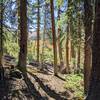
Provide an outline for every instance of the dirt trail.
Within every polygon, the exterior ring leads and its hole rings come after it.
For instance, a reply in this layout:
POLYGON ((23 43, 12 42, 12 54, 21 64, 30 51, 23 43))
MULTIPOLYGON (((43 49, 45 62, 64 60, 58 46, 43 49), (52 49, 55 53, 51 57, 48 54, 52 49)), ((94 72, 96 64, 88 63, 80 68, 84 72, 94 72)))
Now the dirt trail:
POLYGON ((31 81, 34 85, 35 87, 41 95, 42 97, 46 97, 46 99, 44 100, 74 100, 70 98, 73 98, 73 96, 71 92, 65 89, 65 84, 66 82, 64 78, 63 79, 63 75, 60 74, 59 76, 54 76, 53 73, 53 67, 49 67, 48 69, 45 69, 41 71, 42 70, 38 70, 38 68, 32 67, 28 67, 28 76, 31 81))
POLYGON ((35 86, 36 88, 42 96, 48 98, 45 100, 68 100, 65 98, 67 98, 66 94, 64 93, 66 93, 66 89, 64 87, 65 82, 58 78, 53 76, 54 75, 46 75, 42 73, 33 73, 35 74, 29 73, 28 75, 30 79, 35 86))
MULTIPOLYGON (((62 78, 53 76, 53 73, 44 73, 41 71, 36 71, 36 69, 32 68, 34 69, 28 70, 27 75, 27 80, 26 82, 22 76, 22 78, 18 78, 17 76, 17 79, 15 74, 15 77, 10 76, 10 78, 6 79, 5 78, 5 82, 2 87, 0 83, 0 100, 69 100, 67 99, 68 97, 67 92, 65 88, 64 87, 65 82, 62 78)), ((70 100, 72 100, 71 98, 70 100)))
MULTIPOLYGON (((5 72, 4 76, 5 76, 4 80, 0 80, 0 100, 68 100, 69 95, 68 94, 68 93, 64 87, 65 83, 65 80, 63 78, 54 76, 53 73, 54 71, 52 66, 54 65, 47 63, 41 64, 37 62, 36 61, 27 65, 27 72, 25 73, 24 74, 14 67, 12 69, 12 63, 9 61, 12 61, 12 59, 15 59, 9 56, 5 56, 5 63, 4 72, 5 72)), ((70 100, 72 100, 71 98, 70 100)))

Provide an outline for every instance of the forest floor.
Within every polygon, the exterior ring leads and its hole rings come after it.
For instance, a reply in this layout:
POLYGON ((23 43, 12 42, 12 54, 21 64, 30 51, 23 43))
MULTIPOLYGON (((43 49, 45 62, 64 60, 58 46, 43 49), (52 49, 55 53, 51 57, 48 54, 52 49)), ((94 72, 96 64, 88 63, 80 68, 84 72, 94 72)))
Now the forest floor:
POLYGON ((63 77, 62 76, 61 74, 60 77, 57 77, 53 75, 53 68, 50 68, 52 67, 45 69, 47 70, 41 70, 35 67, 31 66, 27 66, 27 80, 25 81, 23 76, 21 76, 21 72, 17 71, 13 72, 15 73, 10 74, 9 78, 6 78, 5 81, 1 81, 0 86, 0 100, 76 100, 71 98, 73 97, 73 96, 71 92, 65 89, 64 84, 65 86, 65 81, 63 77), (50 71, 47 71, 48 70, 50 71))

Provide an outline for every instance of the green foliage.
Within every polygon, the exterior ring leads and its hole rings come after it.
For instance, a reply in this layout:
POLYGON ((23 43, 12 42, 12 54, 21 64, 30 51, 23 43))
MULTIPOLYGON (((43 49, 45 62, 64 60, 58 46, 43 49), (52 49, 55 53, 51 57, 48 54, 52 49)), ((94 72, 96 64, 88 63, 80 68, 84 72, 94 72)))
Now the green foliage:
POLYGON ((17 40, 17 35, 15 39, 15 33, 12 33, 5 31, 4 36, 4 50, 5 52, 4 53, 8 54, 15 57, 16 59, 18 56, 19 48, 17 40))
MULTIPOLYGON (((42 61, 42 60, 46 62, 51 62, 49 63, 53 62, 53 52, 51 48, 46 47, 45 45, 43 48, 41 43, 40 48, 40 61, 42 61), (44 51, 41 50, 44 48, 44 51)), ((36 48, 35 41, 29 41, 28 44, 28 55, 27 59, 28 57, 28 62, 31 62, 34 58, 36 61, 37 57, 36 59, 37 56, 36 53, 36 48)))
POLYGON ((71 74, 66 76, 66 81, 65 88, 69 90, 73 91, 74 95, 74 97, 84 98, 82 97, 84 97, 84 93, 83 95, 84 92, 84 89, 82 83, 83 85, 82 81, 83 83, 83 75, 77 75, 79 74, 73 75, 75 74, 71 74))
POLYGON ((64 1, 65 0, 56 0, 56 4, 58 9, 59 9, 59 7, 63 5, 64 1))
POLYGON ((43 58, 45 62, 51 62, 49 63, 53 62, 53 51, 51 49, 47 48, 46 47, 43 55, 43 58))

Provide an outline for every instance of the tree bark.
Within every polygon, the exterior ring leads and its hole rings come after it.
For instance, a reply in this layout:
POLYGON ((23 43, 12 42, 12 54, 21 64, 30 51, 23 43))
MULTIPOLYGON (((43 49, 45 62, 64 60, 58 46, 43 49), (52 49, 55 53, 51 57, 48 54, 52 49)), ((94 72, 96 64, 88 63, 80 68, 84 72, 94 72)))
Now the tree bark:
POLYGON ((77 54, 78 52, 77 61, 77 73, 81 72, 80 71, 80 65, 81 61, 80 63, 81 59, 81 21, 80 8, 80 1, 78 4, 78 13, 77 11, 78 15, 78 47, 77 54))
POLYGON ((38 6, 37 19, 37 60, 39 63, 39 57, 40 53, 39 50, 40 42, 39 44, 40 36, 40 1, 38 0, 38 6))
POLYGON ((70 38, 70 25, 68 24, 67 30, 66 43, 66 72, 69 73, 70 73, 71 69, 70 68, 70 44, 69 46, 70 38))
POLYGON ((18 23, 17 35, 18 37, 17 42, 19 45, 20 47, 20 0, 17 0, 17 11, 18 23))
MULTIPOLYGON (((63 62, 64 64, 63 60, 62 49, 62 45, 60 41, 61 31, 60 25, 58 25, 58 45, 59 57, 60 63, 60 67, 63 67, 63 62)), ((60 8, 59 6, 58 13, 58 22, 60 19, 60 8)))
POLYGON ((57 64, 57 49, 56 42, 56 38, 55 25, 54 12, 54 7, 53 0, 50 0, 50 4, 51 12, 51 18, 52 28, 52 32, 53 42, 53 46, 54 60, 54 75, 56 76, 58 71, 57 64))
POLYGON ((92 31, 92 22, 93 16, 92 18, 93 14, 92 8, 91 4, 91 1, 89 0, 85 0, 84 2, 85 16, 85 20, 84 24, 85 28, 85 43, 84 52, 85 56, 84 61, 84 91, 86 95, 88 90, 89 85, 89 81, 90 77, 91 68, 92 64, 91 66, 92 60, 92 53, 91 44, 90 46, 92 39, 91 41, 92 31))
POLYGON ((3 0, 1 0, 0 5, 0 67, 2 67, 2 62, 3 50, 3 0))
POLYGON ((70 5, 74 4, 72 2, 72 0, 68 0, 68 8, 67 12, 71 12, 69 13, 68 14, 68 18, 67 25, 67 29, 66 42, 66 72, 69 73, 71 72, 70 63, 71 65, 71 22, 72 12, 70 10, 70 5))
POLYGON ((92 56, 92 66, 91 77, 89 89, 87 98, 85 99, 88 100, 100 100, 100 1, 98 0, 96 0, 95 5, 96 5, 95 8, 95 23, 94 28, 93 41, 92 56))
MULTIPOLYGON (((42 58, 41 56, 42 60, 42 62, 41 60, 43 66, 44 61, 44 52, 45 48, 44 50, 45 44, 45 42, 46 38, 45 40, 46 28, 46 5, 44 11, 45 11, 44 16, 44 24, 43 35, 42 40, 43 38, 42 49, 42 58)), ((47 5, 46 2, 45 4, 47 5)))
POLYGON ((3 63, 2 64, 3 51, 3 16, 4 12, 3 7, 3 0, 1 0, 0 5, 0 80, 3 80, 4 76, 3 63))
POLYGON ((20 25, 19 23, 20 27, 20 47, 19 56, 18 67, 21 68, 25 69, 27 62, 27 40, 28 36, 27 27, 27 0, 20 0, 20 25))

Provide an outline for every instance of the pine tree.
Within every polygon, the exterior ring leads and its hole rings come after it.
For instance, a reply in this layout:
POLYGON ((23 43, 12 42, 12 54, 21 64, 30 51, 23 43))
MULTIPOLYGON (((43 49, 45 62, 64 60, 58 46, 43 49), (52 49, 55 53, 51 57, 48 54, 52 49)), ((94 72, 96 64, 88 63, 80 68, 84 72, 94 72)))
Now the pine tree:
POLYGON ((56 40, 56 36, 55 25, 54 12, 54 5, 53 0, 50 0, 51 13, 51 17, 52 27, 52 31, 53 43, 53 47, 54 61, 54 75, 56 76, 58 71, 57 68, 57 51, 56 40))
POLYGON ((96 0, 95 3, 95 23, 94 28, 93 41, 92 56, 92 66, 91 77, 89 89, 87 98, 85 99, 88 100, 100 100, 100 26, 99 28, 100 24, 99 26, 100 22, 100 1, 98 0, 96 0))
POLYGON ((20 47, 19 56, 18 67, 23 68, 25 68, 27 63, 27 40, 28 36, 27 27, 27 0, 20 0, 20 25, 19 23, 20 27, 20 47))

